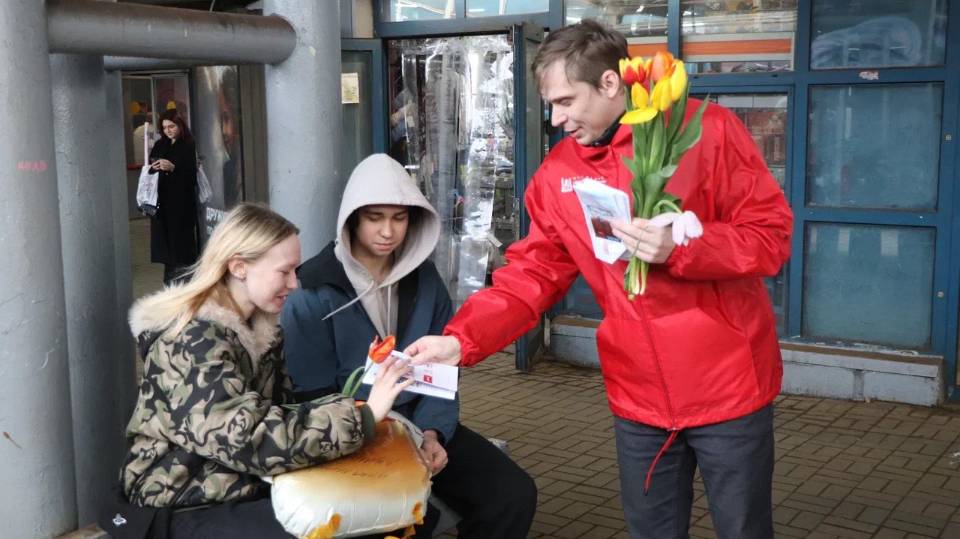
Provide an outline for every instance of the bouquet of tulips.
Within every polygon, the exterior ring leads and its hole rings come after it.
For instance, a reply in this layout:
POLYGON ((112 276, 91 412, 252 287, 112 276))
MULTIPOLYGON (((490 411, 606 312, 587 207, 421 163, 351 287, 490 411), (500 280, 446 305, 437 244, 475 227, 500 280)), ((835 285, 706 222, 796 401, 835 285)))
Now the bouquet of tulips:
MULTIPOLYGON (((676 170, 681 157, 700 140, 701 132, 701 119, 707 103, 706 99, 687 123, 683 125, 688 97, 688 83, 684 63, 673 58, 670 53, 661 51, 651 58, 634 57, 620 60, 620 75, 627 89, 627 111, 620 120, 621 124, 631 125, 633 134, 633 158, 623 157, 625 164, 632 173, 633 215, 660 224, 674 223, 674 239, 676 243, 684 243, 703 232, 698 222, 691 212, 684 213, 680 208, 681 202, 678 198, 664 191, 664 186, 676 170), (687 235, 683 234, 683 220, 691 221, 687 235), (671 214, 667 219, 654 219, 663 214, 671 214)), ((624 274, 624 287, 630 299, 645 292, 649 264, 633 255, 624 274)))

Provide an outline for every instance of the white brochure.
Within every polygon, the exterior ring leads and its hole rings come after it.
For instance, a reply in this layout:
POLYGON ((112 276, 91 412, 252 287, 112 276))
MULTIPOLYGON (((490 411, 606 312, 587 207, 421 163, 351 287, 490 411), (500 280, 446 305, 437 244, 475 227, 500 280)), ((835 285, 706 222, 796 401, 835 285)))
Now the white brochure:
MULTIPOLYGON (((404 390, 407 391, 451 400, 455 398, 458 386, 459 367, 433 363, 426 364, 413 366, 414 384, 404 390)), ((367 358, 365 369, 365 374, 362 380, 364 384, 372 385, 379 368, 378 364, 367 358)), ((411 359, 406 355, 396 350, 391 352, 391 356, 401 359, 411 359)))
POLYGON ((626 249, 624 245, 613 233, 610 221, 630 221, 629 197, 624 192, 592 179, 585 179, 574 184, 573 188, 580 202, 591 238, 595 257, 611 265, 615 262, 626 249))

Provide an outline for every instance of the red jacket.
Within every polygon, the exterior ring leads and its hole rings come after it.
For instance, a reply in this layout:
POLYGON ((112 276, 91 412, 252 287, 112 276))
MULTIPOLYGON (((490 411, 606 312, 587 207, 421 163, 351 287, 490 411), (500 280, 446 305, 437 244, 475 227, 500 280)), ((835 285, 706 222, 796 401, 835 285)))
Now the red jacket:
MULTIPOLYGON (((624 260, 609 266, 594 257, 585 219, 571 184, 589 176, 630 193, 630 174, 620 157, 632 154, 630 127, 622 126, 607 147, 584 147, 567 137, 552 150, 534 176, 524 196, 532 223, 528 235, 507 249, 508 264, 493 274, 494 285, 471 296, 445 328, 445 334, 456 336, 462 344, 462 365, 473 365, 535 326, 541 313, 560 300, 580 272, 591 288, 604 315, 596 336, 611 411, 617 416, 664 429, 677 430, 742 417, 770 403, 781 389, 782 365, 771 305, 762 278, 775 275, 790 253, 792 214, 777 183, 770 174, 749 133, 730 111, 711 104, 704 113, 701 141, 686 154, 665 190, 681 198, 683 208, 695 212, 705 226, 703 236, 675 249, 664 265, 652 265, 645 295, 630 301, 623 289, 624 260)), ((694 111, 700 103, 692 99, 687 110, 694 111)))

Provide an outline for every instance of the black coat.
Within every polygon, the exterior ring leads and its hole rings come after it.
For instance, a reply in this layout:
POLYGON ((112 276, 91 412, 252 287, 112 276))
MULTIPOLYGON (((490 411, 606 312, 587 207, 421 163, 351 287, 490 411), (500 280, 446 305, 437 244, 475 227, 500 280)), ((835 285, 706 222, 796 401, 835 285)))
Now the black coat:
POLYGON ((161 158, 171 161, 175 167, 172 172, 160 172, 158 191, 158 212, 151 219, 151 262, 184 267, 195 262, 199 254, 199 226, 197 212, 197 160, 194 141, 177 140, 174 144, 165 136, 156 142, 149 155, 151 163, 161 158))

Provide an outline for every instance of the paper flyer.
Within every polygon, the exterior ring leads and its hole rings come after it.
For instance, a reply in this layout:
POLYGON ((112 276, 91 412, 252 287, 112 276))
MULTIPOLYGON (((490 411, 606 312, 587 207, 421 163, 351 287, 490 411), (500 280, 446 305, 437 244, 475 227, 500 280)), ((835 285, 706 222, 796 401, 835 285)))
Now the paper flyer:
POLYGON ((593 248, 596 258, 611 264, 615 262, 626 249, 622 242, 614 236, 610 225, 610 221, 630 221, 629 198, 626 193, 593 179, 585 179, 574 184, 573 188, 581 205, 593 244, 593 248))
MULTIPOLYGON (((421 365, 413 365, 414 384, 404 390, 407 391, 451 400, 455 398, 458 386, 459 367, 429 363, 421 365)), ((367 358, 365 374, 362 380, 363 384, 372 385, 379 368, 378 364, 367 358)), ((410 359, 410 357, 395 350, 390 355, 399 359, 410 359)))

